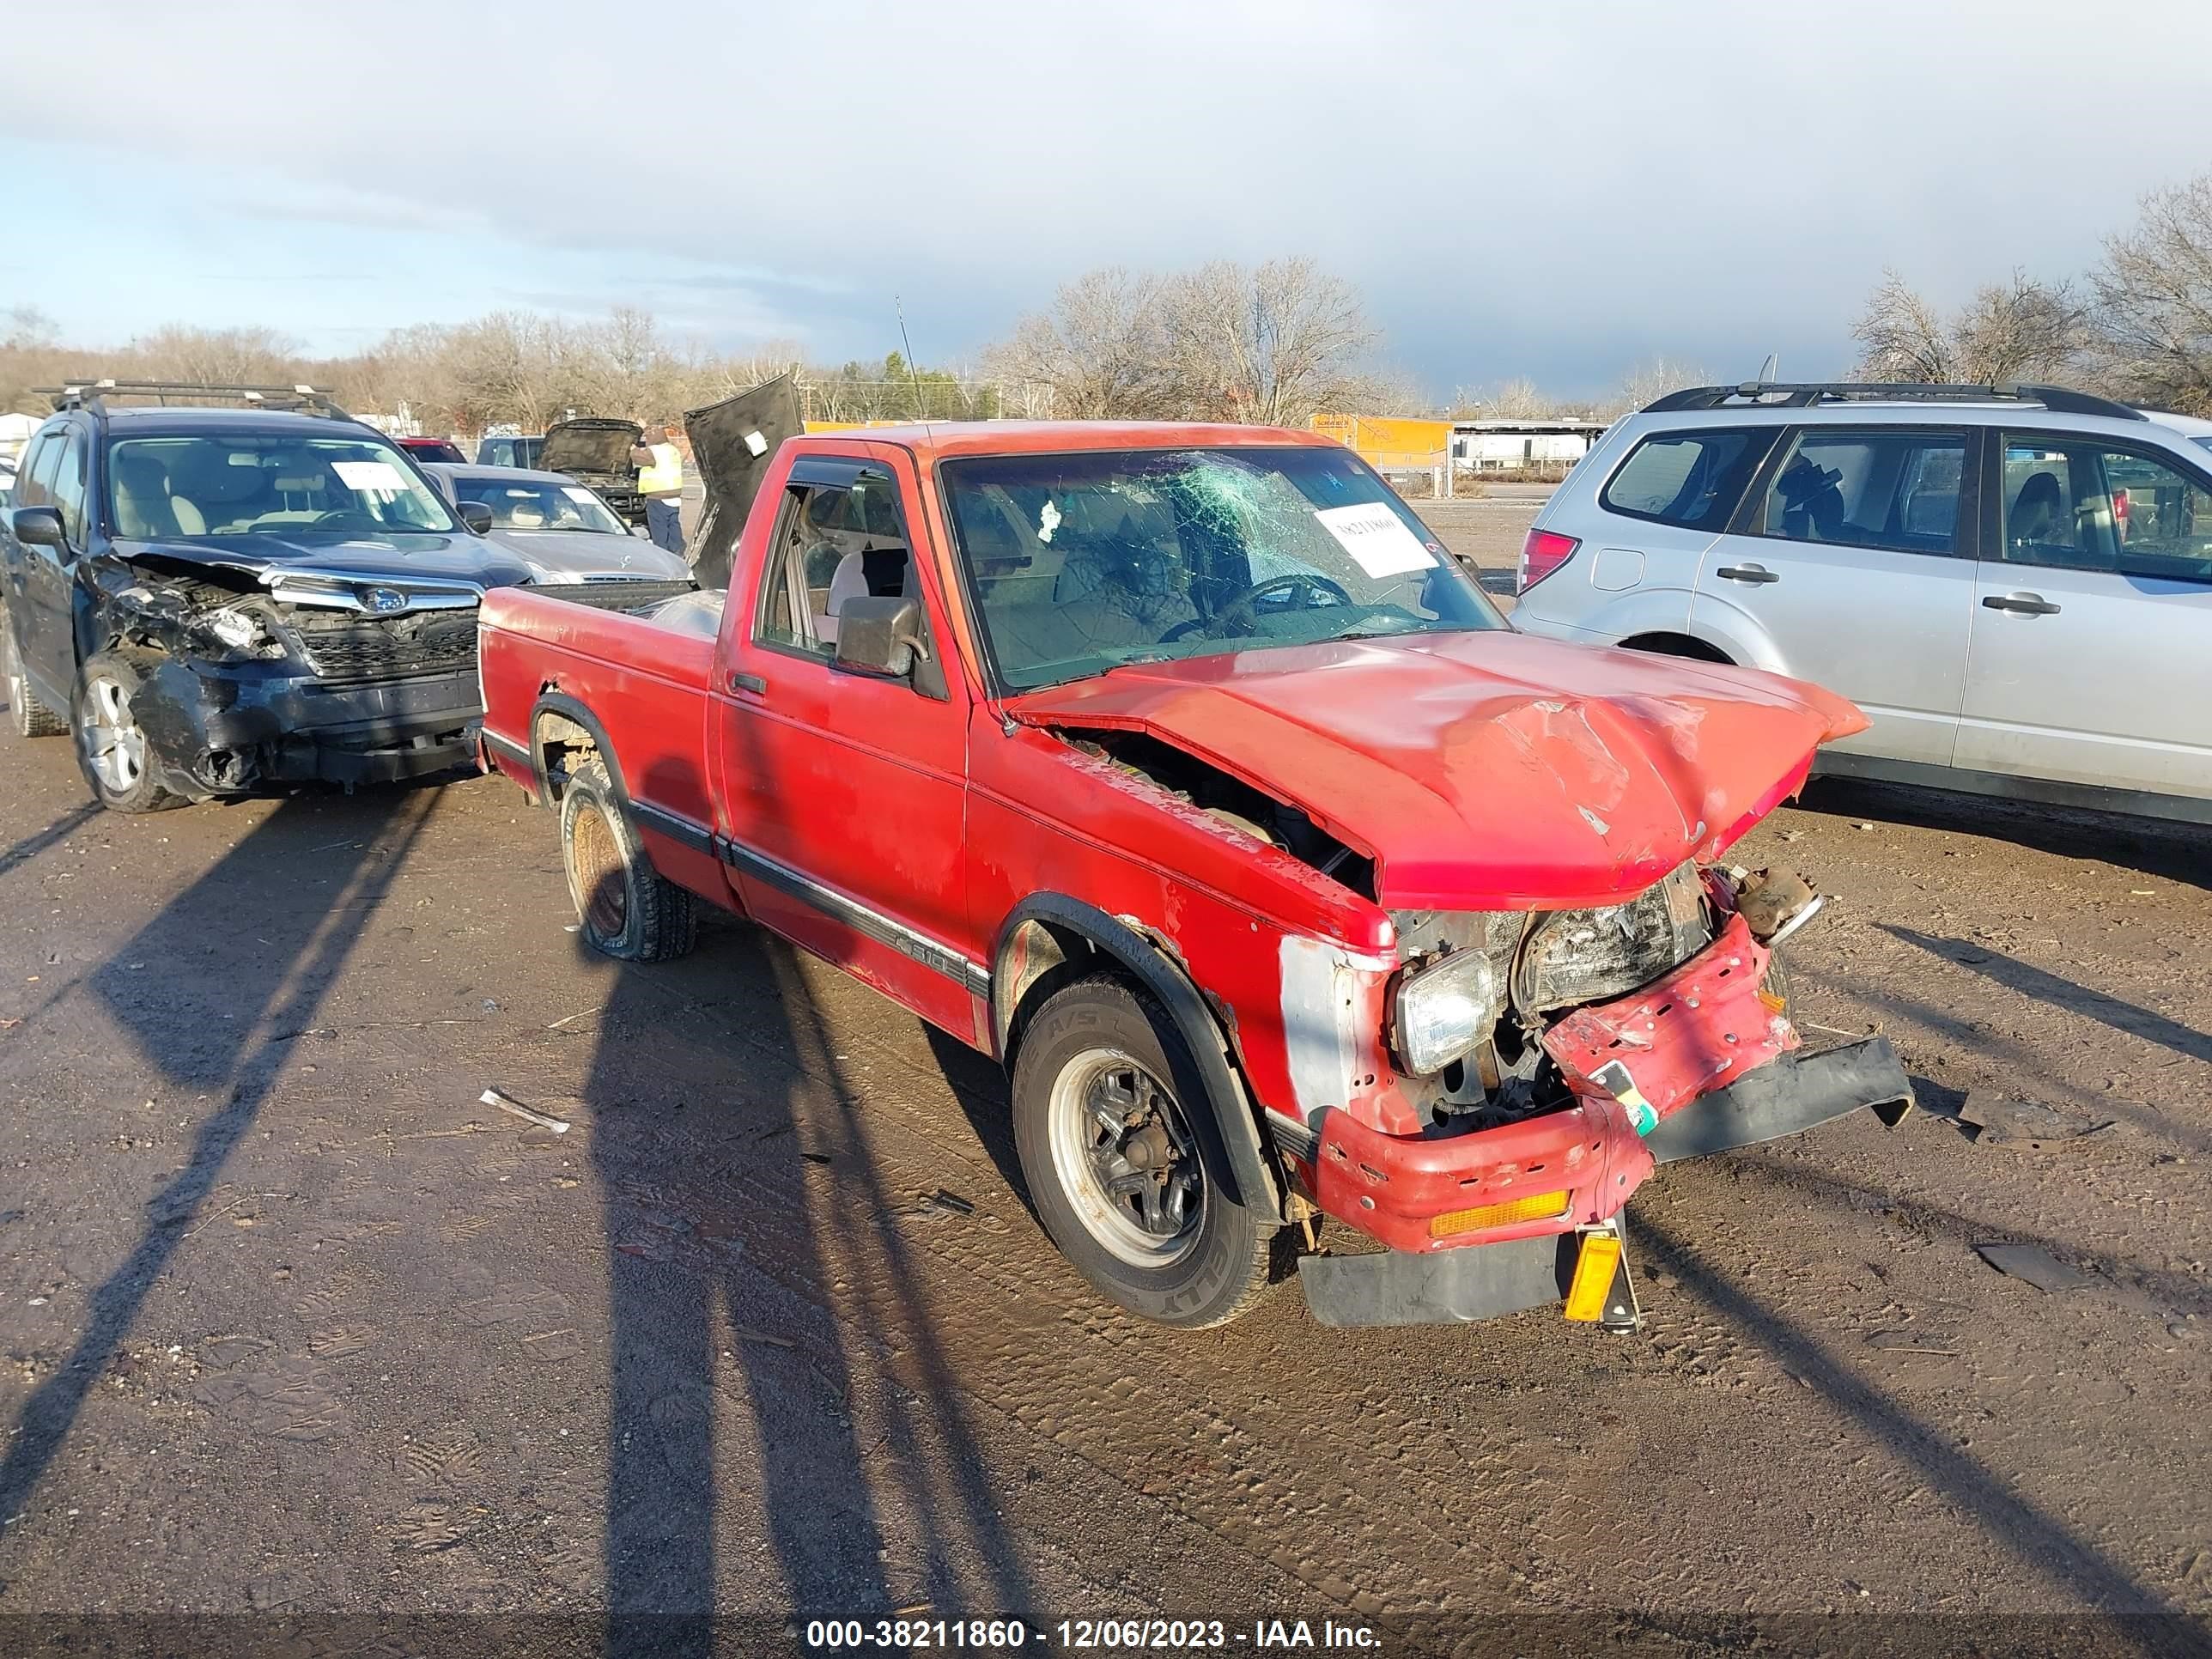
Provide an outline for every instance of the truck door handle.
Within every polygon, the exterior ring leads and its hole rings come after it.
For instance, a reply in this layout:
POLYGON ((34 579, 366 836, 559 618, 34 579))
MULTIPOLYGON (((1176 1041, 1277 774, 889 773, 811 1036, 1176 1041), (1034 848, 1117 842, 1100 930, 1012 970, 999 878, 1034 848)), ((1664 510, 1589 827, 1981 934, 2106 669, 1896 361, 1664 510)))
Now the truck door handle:
POLYGON ((1981 601, 1984 607, 2024 615, 2046 615, 2059 613, 2060 605, 2044 600, 2040 595, 2030 592, 2017 592, 2007 595, 1986 595, 1981 601))
POLYGON ((1769 584, 1779 581, 1781 578, 1778 574, 1770 571, 1756 564, 1718 568, 1716 574, 1721 578, 1753 585, 1769 584))
POLYGON ((757 696, 764 696, 768 690, 768 684, 763 677, 744 672, 732 672, 729 677, 729 686, 733 690, 750 693, 757 696))

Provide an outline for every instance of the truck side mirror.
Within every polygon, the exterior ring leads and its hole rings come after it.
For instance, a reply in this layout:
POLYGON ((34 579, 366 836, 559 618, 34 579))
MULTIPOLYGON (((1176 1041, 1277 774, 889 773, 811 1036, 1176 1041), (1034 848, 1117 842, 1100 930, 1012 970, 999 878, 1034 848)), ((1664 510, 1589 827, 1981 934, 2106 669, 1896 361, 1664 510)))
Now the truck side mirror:
POLYGON ((20 544, 52 546, 58 549, 66 548, 67 541, 63 520, 58 509, 46 507, 27 507, 14 509, 10 516, 10 528, 15 538, 20 544))
POLYGON ((931 654, 920 600, 913 598, 858 596, 846 599, 840 609, 835 665, 841 671, 878 678, 904 680, 925 695, 942 700, 946 695, 942 669, 931 654))
POLYGON ((488 534, 493 527, 495 515, 489 504, 478 501, 465 500, 456 503, 455 511, 463 524, 471 532, 480 536, 488 534))

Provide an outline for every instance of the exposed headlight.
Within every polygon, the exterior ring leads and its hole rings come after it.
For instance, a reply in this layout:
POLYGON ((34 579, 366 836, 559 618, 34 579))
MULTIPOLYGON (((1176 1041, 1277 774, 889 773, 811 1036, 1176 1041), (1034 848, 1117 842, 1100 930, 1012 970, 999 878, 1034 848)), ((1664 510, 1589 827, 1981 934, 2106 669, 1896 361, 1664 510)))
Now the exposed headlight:
POLYGON ((240 650, 250 649, 266 641, 268 635, 260 620, 245 611, 226 609, 216 612, 206 620, 209 631, 222 642, 240 650))
POLYGON ((1662 881, 1626 904, 1601 908, 1552 913, 1532 927, 1522 946, 1512 987, 1514 1004, 1525 1015, 1627 994, 1663 975, 1709 943, 1712 935, 1706 919, 1704 885, 1693 862, 1686 861, 1662 881))
POLYGON ((1474 1048, 1492 1031, 1504 1008, 1499 975, 1488 957, 1479 950, 1461 949, 1400 980, 1394 1000, 1392 1019, 1395 1049, 1409 1076, 1431 1076, 1474 1048))

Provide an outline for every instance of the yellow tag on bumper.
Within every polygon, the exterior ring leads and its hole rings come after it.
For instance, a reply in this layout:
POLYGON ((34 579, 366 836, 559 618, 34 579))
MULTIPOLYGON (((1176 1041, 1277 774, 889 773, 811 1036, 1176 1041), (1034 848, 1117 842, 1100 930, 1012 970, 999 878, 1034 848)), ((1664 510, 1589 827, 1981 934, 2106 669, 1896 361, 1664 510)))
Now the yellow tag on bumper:
POLYGON ((1623 1242, 1616 1231, 1590 1231, 1583 1236, 1568 1295, 1565 1303, 1565 1318, 1573 1322, 1595 1322, 1603 1316, 1609 1291, 1623 1254, 1623 1242))

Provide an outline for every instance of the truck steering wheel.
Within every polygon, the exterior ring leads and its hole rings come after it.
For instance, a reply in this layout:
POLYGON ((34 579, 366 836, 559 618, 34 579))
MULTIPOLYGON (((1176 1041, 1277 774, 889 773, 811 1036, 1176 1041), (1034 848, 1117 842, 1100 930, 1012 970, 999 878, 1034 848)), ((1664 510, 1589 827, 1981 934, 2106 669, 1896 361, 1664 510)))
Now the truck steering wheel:
POLYGON ((1333 580, 1314 572, 1291 572, 1264 580, 1228 602, 1211 618, 1193 618, 1176 625, 1163 636, 1163 642, 1176 641, 1194 633, 1218 635, 1249 628, 1264 598, 1280 590, 1298 602, 1279 607, 1285 610, 1312 610, 1352 605, 1349 593, 1333 580))

